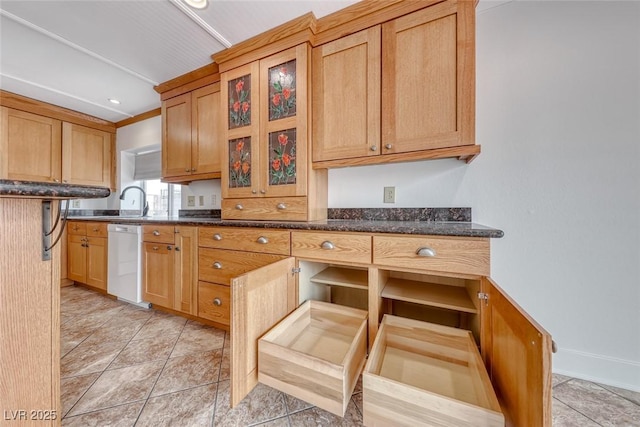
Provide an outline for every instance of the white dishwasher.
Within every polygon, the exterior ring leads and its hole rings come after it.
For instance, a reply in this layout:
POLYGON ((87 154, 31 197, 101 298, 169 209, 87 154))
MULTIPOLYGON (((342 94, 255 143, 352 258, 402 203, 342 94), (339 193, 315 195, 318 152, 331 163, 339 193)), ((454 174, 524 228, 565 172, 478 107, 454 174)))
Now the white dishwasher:
POLYGON ((138 225, 108 224, 108 269, 107 292, 121 300, 144 307, 149 308, 149 303, 142 302, 142 273, 141 269, 142 255, 142 227, 138 225))

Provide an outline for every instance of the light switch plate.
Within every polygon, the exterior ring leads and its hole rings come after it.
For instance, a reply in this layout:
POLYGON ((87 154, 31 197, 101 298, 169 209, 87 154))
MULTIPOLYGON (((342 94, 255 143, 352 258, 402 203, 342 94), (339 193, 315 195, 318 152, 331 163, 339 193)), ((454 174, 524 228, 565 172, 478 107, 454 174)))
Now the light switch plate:
POLYGON ((204 206, 204 195, 199 195, 199 206, 204 206))
POLYGON ((187 197, 187 206, 190 207, 195 207, 195 196, 191 195, 187 197))
POLYGON ((395 203, 395 187, 384 187, 384 197, 383 202, 386 203, 395 203))

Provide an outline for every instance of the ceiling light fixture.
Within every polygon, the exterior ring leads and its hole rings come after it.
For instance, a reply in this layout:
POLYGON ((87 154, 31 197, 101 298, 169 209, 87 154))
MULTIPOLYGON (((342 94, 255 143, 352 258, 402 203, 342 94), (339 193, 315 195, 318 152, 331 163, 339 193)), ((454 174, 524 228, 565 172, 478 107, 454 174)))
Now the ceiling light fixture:
POLYGON ((208 5, 208 0, 184 0, 186 4, 196 9, 205 9, 208 5))
POLYGON ((116 99, 112 98, 108 98, 108 101, 114 104, 120 105, 120 101, 116 99))

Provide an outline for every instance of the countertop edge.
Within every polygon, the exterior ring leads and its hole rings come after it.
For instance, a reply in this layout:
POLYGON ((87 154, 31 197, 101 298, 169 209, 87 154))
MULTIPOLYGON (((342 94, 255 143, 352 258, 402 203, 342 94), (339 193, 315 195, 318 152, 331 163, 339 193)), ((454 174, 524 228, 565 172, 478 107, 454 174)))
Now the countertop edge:
POLYGON ((361 232, 393 234, 450 236, 488 238, 500 238, 504 236, 504 231, 471 222, 408 221, 343 220, 332 220, 317 222, 263 221, 224 220, 213 218, 179 218, 171 219, 167 218, 113 217, 95 217, 79 216, 68 218, 74 221, 95 221, 136 225, 154 225, 217 226, 230 227, 265 228, 293 230, 352 232, 361 232))
POLYGON ((48 183, 28 181, 4 180, 0 180, 0 197, 9 198, 64 199, 74 199, 78 198, 87 199, 108 197, 111 193, 111 189, 104 187, 67 184, 57 183, 48 183))

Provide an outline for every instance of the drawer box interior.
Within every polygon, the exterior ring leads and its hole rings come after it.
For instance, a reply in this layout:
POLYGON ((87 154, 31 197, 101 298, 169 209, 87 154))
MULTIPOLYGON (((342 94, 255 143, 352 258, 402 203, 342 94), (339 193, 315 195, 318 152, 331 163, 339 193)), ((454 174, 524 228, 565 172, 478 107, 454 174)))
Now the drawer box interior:
POLYGON ((504 418, 487 373, 471 333, 467 331, 389 315, 385 315, 381 324, 363 373, 363 408, 364 424, 368 426, 382 425, 413 426, 422 424, 435 425, 478 426, 504 426, 504 418))
POLYGON ((343 416, 348 404, 365 361, 367 346, 367 315, 366 311, 318 301, 308 300, 262 337, 258 343, 258 378, 260 382, 304 400, 339 416, 343 416))

